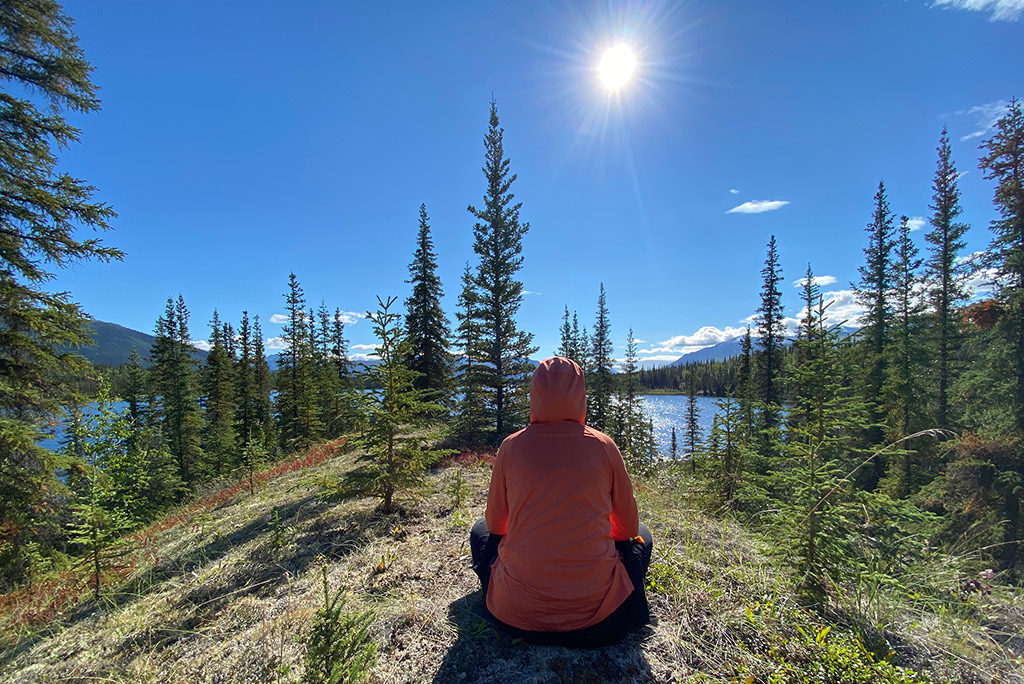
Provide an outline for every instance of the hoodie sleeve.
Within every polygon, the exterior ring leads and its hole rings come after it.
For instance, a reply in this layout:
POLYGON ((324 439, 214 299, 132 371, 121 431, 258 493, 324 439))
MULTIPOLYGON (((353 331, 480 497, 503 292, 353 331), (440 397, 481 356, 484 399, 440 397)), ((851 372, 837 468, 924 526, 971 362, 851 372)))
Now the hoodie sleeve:
POLYGON ((605 445, 612 473, 612 511, 610 516, 611 528, 611 536, 614 541, 624 541, 635 537, 638 533, 639 518, 637 506, 634 496, 631 481, 627 472, 622 455, 615 444, 609 440, 610 444, 605 445))
POLYGON ((509 511, 505 478, 505 468, 504 464, 507 451, 505 442, 500 447, 493 466, 492 473, 487 499, 485 518, 489 533, 503 536, 507 534, 509 511))

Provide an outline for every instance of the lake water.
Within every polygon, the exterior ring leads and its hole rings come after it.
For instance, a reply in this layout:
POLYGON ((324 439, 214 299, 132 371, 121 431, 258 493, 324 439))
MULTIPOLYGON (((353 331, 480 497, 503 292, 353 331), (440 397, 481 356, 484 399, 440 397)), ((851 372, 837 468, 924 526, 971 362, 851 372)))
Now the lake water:
MULTIPOLYGON (((662 453, 666 454, 670 452, 672 427, 676 430, 678 451, 682 454, 684 438, 683 434, 687 425, 686 412, 688 398, 683 395, 642 395, 640 398, 643 404, 644 412, 649 419, 653 420, 655 437, 662 453)), ((713 419, 719 409, 715 403, 719 399, 712 397, 698 397, 697 402, 699 413, 698 423, 702 438, 706 438, 710 433, 713 419)))
MULTIPOLYGON (((655 437, 662 453, 668 454, 670 450, 672 428, 676 428, 678 448, 682 451, 683 434, 686 424, 686 413, 687 397, 682 395, 641 395, 645 415, 654 422, 655 437)), ((700 413, 699 421, 702 437, 706 438, 710 433, 713 418, 717 411, 716 398, 710 397, 698 397, 697 401, 700 413)), ((41 441, 40 445, 53 450, 59 449, 64 426, 57 426, 55 437, 41 441)), ((128 405, 124 402, 114 402, 116 410, 122 410, 128 405)), ((93 413, 95 404, 85 407, 85 414, 93 413)))

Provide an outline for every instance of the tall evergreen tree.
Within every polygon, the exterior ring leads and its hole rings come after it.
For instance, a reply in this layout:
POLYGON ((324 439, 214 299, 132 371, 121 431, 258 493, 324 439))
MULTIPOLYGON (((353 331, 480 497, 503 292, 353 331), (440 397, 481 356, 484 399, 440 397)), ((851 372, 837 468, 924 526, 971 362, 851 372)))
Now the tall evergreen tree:
POLYGON ((256 427, 256 408, 257 398, 256 391, 253 346, 253 333, 247 310, 243 310, 239 331, 238 348, 239 355, 235 367, 235 384, 237 400, 235 418, 236 431, 240 450, 245 449, 254 439, 261 442, 261 436, 256 427))
POLYGON ((472 350, 480 349, 483 322, 474 315, 479 303, 470 267, 467 262, 462 278, 462 289, 459 296, 457 318, 459 322, 455 343, 463 350, 463 363, 455 378, 461 396, 457 404, 451 434, 457 443, 474 446, 481 445, 488 441, 489 429, 484 394, 483 361, 478 361, 472 350))
POLYGON ((754 424, 754 407, 756 400, 755 370, 750 326, 748 326, 741 340, 741 351, 735 391, 741 423, 741 439, 748 444, 753 434, 754 424))
POLYGON ((320 420, 325 438, 335 438, 341 434, 345 415, 343 404, 342 385, 332 353, 332 317, 323 299, 317 311, 317 326, 315 330, 314 349, 314 365, 316 392, 318 400, 320 420))
POLYGON ((191 485, 203 478, 203 454, 201 446, 202 418, 198 404, 196 386, 196 366, 188 328, 189 313, 181 294, 176 302, 168 297, 164 315, 157 320, 155 338, 150 354, 152 363, 151 380, 155 400, 151 400, 167 447, 178 463, 178 476, 186 485, 191 485))
POLYGON ((696 462, 701 451, 702 437, 699 423, 700 409, 697 400, 697 393, 695 377, 692 371, 688 378, 687 387, 686 426, 684 437, 685 448, 690 458, 691 471, 696 474, 696 462))
POLYGON ((259 315, 255 315, 253 321, 253 370, 255 390, 254 401, 255 410, 254 415, 255 424, 266 448, 270 449, 277 440, 271 400, 272 385, 270 368, 266 359, 263 335, 259 320, 259 315))
POLYGON ((968 299, 964 282, 968 265, 957 260, 966 243, 964 238, 969 225, 956 222, 961 212, 957 182, 959 175, 952 159, 948 131, 944 125, 940 138, 937 167, 934 179, 930 223, 933 229, 924 236, 931 246, 926 267, 926 285, 929 299, 934 310, 935 321, 934 330, 936 353, 934 368, 937 376, 938 395, 936 421, 939 428, 949 428, 949 393, 956 369, 954 365, 960 346, 960 322, 959 307, 968 299))
POLYGON ((321 426, 316 393, 315 376, 314 342, 312 338, 313 319, 306 309, 304 294, 295 274, 290 272, 288 291, 285 295, 287 321, 284 326, 283 335, 285 347, 279 356, 277 410, 280 439, 282 448, 296 451, 306 448, 320 436, 321 426))
POLYGON ((757 311, 758 343, 759 349, 756 359, 758 364, 757 371, 763 404, 763 420, 765 428, 771 430, 778 426, 780 418, 782 398, 782 362, 785 339, 784 310, 782 305, 780 285, 782 281, 782 274, 775 236, 772 235, 768 244, 765 265, 762 270, 763 282, 761 293, 761 302, 757 311))
POLYGON ((358 420, 358 402, 354 390, 352 379, 352 365, 348 355, 348 345, 345 335, 345 323, 341 310, 336 308, 331 323, 331 361, 340 391, 336 424, 332 425, 332 434, 336 436, 354 428, 358 420))
POLYGON ((1024 110, 1019 100, 1013 99, 1003 117, 997 122, 994 134, 981 145, 987 153, 979 160, 986 178, 997 182, 993 201, 1000 215, 990 226, 994 234, 988 256, 989 262, 997 271, 995 298, 1003 310, 995 328, 996 334, 1004 341, 1005 349, 1001 359, 991 361, 991 367, 1010 379, 1014 439, 1005 439, 984 458, 990 468, 989 480, 994 479, 999 491, 999 517, 1003 520, 1002 549, 1001 561, 1004 567, 1013 568, 1021 556, 1020 546, 1024 536, 1024 460, 1021 456, 1020 440, 1024 432, 1024 110))
POLYGON ((46 547, 56 526, 47 504, 59 497, 62 486, 55 473, 57 456, 36 444, 61 407, 77 400, 64 378, 84 375, 87 365, 74 349, 92 341, 84 327, 88 317, 68 295, 43 286, 54 276, 51 270, 87 260, 120 260, 123 254, 94 238, 76 239, 76 229, 107 230, 115 214, 107 204, 93 201, 94 187, 59 170, 57 152, 78 140, 79 131, 64 119, 64 113, 89 114, 101 108, 86 60, 71 29, 72 21, 56 1, 46 0, 6 0, 0 4, 0 168, 0 386, 0 563, 0 592, 28 568, 24 547, 29 540, 46 547))
MULTIPOLYGON (((863 325, 862 350, 864 373, 863 387, 864 397, 870 408, 870 425, 866 433, 868 445, 881 444, 884 438, 883 426, 886 410, 882 403, 882 390, 886 373, 886 348, 890 340, 889 329, 892 313, 892 294, 894 283, 892 253, 895 246, 895 230, 884 184, 881 180, 874 198, 875 204, 871 222, 867 225, 868 245, 864 250, 866 263, 859 267, 860 280, 853 288, 857 301, 865 311, 861 319, 863 325)), ((869 489, 874 489, 885 467, 882 459, 876 459, 873 474, 869 482, 869 489)))
POLYGON ((523 298, 523 285, 515 278, 522 265, 522 240, 530 226, 519 221, 521 203, 513 203, 514 196, 510 189, 517 176, 509 172, 510 163, 503 151, 503 130, 499 124, 496 102, 491 100, 488 132, 484 139, 485 159, 483 170, 487 185, 482 209, 469 205, 468 210, 477 221, 474 226, 474 251, 479 258, 478 267, 469 279, 474 295, 466 300, 469 317, 478 323, 478 334, 467 349, 467 356, 472 358, 475 371, 478 375, 489 422, 494 427, 487 440, 496 444, 511 430, 525 425, 528 420, 528 380, 531 370, 529 356, 537 351, 532 342, 534 336, 519 329, 515 319, 523 298))
POLYGON ((202 380, 203 391, 204 431, 203 447, 211 475, 222 475, 229 472, 236 458, 235 419, 237 400, 235 390, 235 369, 225 341, 225 330, 215 309, 210 325, 211 332, 209 340, 211 345, 207 358, 202 380))
POLYGON ((419 210, 419 228, 417 238, 417 247, 409 267, 410 278, 407 282, 412 284, 412 294, 405 300, 406 314, 406 332, 410 345, 410 357, 407 364, 410 369, 419 374, 414 381, 415 388, 436 391, 438 400, 445 400, 451 386, 450 325, 441 305, 442 284, 437 272, 437 263, 425 205, 421 204, 419 210))
MULTIPOLYGON (((924 400, 926 393, 921 381, 927 361, 921 339, 923 330, 921 319, 924 307, 918 291, 920 280, 917 272, 922 262, 910 236, 909 219, 902 215, 896 245, 894 264, 893 318, 885 381, 883 387, 883 402, 889 409, 887 424, 890 428, 889 438, 895 441, 922 429, 921 419, 926 407, 924 400)), ((913 459, 914 451, 906 444, 901 454, 903 461, 897 494, 902 497, 908 495, 914 485, 913 459)))
POLYGON ((981 146, 986 152, 979 164, 987 179, 996 181, 994 204, 1000 216, 990 226, 994 235, 987 258, 988 264, 997 270, 995 296, 1005 310, 997 327, 1010 348, 1009 368, 1013 382, 1013 413, 1017 430, 1024 432, 1024 110, 1019 100, 1013 99, 1008 107, 1005 115, 997 122, 994 134, 981 146))
POLYGON ((145 403, 146 391, 146 375, 141 363, 137 349, 132 347, 127 365, 126 379, 123 398, 127 405, 127 417, 129 424, 128 445, 130 449, 138 445, 140 441, 142 432, 148 423, 146 412, 147 407, 145 403))
POLYGON ((611 340, 609 312, 607 307, 605 289, 601 282, 594 325, 590 346, 592 354, 591 369, 587 382, 588 396, 587 406, 588 412, 588 424, 602 431, 607 429, 610 416, 610 402, 612 390, 612 381, 613 345, 611 340))

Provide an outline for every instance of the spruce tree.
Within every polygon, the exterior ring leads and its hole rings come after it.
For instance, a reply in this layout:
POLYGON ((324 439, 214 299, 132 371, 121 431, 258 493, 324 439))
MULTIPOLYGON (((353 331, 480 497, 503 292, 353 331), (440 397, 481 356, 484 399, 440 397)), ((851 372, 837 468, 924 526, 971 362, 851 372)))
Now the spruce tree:
MULTIPOLYGON (((997 270, 995 298, 1004 311, 996 323, 995 332, 1004 342, 1003 358, 990 364, 993 369, 1010 371, 1002 376, 1010 378, 1014 437, 1018 440, 1024 431, 1024 110, 1019 100, 1013 99, 1003 117, 997 122, 994 134, 981 145, 986 152, 979 163, 987 179, 996 181, 994 203, 1000 216, 990 224, 994 235, 988 254, 989 264, 997 270)), ((1010 458, 986 458, 1000 490, 998 514, 1003 521, 1001 565, 1011 569, 1021 556, 1020 547, 1024 534, 1022 505, 1024 501, 1024 466, 1019 441, 1005 438, 992 455, 1009 454, 1010 458)), ((989 354, 999 353, 990 349, 989 354)))
POLYGON ((1024 110, 1019 100, 1013 99, 1007 108, 1006 114, 997 122, 994 134, 982 144, 982 149, 986 151, 979 164, 987 179, 996 181, 994 204, 999 214, 990 227, 994 235, 987 257, 988 264, 997 270, 995 297, 1004 310, 997 327, 1009 348, 1009 368, 1013 384, 1013 413, 1017 430, 1024 433, 1024 179, 1024 110))
POLYGON ((959 307, 968 299, 964 283, 968 264, 959 262, 958 257, 966 245, 964 237, 969 225, 956 222, 962 211, 959 202, 960 193, 957 186, 958 172, 952 160, 947 128, 944 125, 940 138, 938 163, 934 179, 930 223, 933 229, 924 236, 931 246, 926 267, 926 286, 930 302, 934 310, 934 331, 936 355, 934 369, 937 376, 937 404, 936 427, 949 428, 949 392, 956 375, 955 361, 958 356, 961 337, 959 307))
MULTIPOLYGON (((884 438, 883 426, 886 410, 882 402, 882 390, 886 373, 886 348, 890 340, 889 329, 892 313, 891 295, 894 285, 892 254, 895 244, 895 230, 884 184, 881 180, 874 198, 875 204, 871 222, 867 225, 868 245, 864 250, 865 264, 859 267, 860 280, 853 287, 857 302, 866 310, 861 319, 863 325, 861 350, 862 356, 864 397, 870 408, 870 425, 865 435, 868 445, 880 445, 884 438)), ((874 489, 882 475, 884 464, 883 459, 876 459, 873 474, 869 479, 868 488, 874 489)))
MULTIPOLYGON (((924 308, 919 292, 920 279, 917 274, 922 262, 910 236, 909 219, 902 215, 896 243, 894 266, 893 317, 883 393, 883 403, 890 410, 886 420, 891 430, 887 436, 890 441, 896 441, 926 427, 922 422, 925 406, 926 389, 921 381, 928 363, 926 352, 921 342, 923 332, 922 317, 924 308)), ((897 493, 900 497, 908 495, 916 483, 913 468, 914 451, 906 444, 901 454, 903 461, 897 493)))
POLYGON ((741 350, 739 366, 736 378, 736 397, 739 408, 741 423, 741 437, 748 445, 753 434, 754 426, 754 409, 756 401, 756 380, 750 327, 748 326, 741 340, 741 350))
POLYGON ((397 496, 422 486, 425 468, 447 453, 430 448, 418 425, 422 426, 424 416, 436 411, 440 406, 428 400, 429 390, 417 389, 414 384, 416 373, 403 364, 409 356, 408 341, 404 336, 399 315, 390 310, 397 298, 382 300, 378 297, 378 311, 366 313, 380 342, 375 351, 381 363, 367 368, 368 384, 380 389, 365 396, 367 408, 367 429, 357 442, 366 450, 357 460, 358 467, 347 474, 344 481, 346 492, 377 496, 381 499, 383 513, 394 511, 397 496))
POLYGON ((687 387, 686 425, 685 438, 685 448, 690 458, 691 472, 696 473, 696 464, 701 448, 701 432, 699 424, 700 410, 697 400, 697 393, 695 376, 692 370, 688 378, 687 387))
POLYGON ((421 204, 419 210, 419 226, 416 249, 409 267, 410 278, 407 282, 412 284, 412 294, 405 300, 406 314, 406 331, 410 344, 409 368, 419 374, 414 381, 416 388, 435 391, 439 401, 445 401, 451 383, 450 326, 441 305, 443 293, 442 284, 437 272, 437 263, 430 231, 429 219, 425 205, 421 204))
POLYGON ((0 4, 0 170, 0 386, 0 563, 0 592, 28 568, 24 545, 30 541, 45 547, 57 524, 50 515, 50 502, 60 498, 63 487, 55 475, 56 456, 38 444, 62 407, 76 401, 74 390, 64 379, 83 376, 88 366, 75 349, 91 342, 86 315, 67 293, 46 286, 55 269, 90 260, 120 260, 123 254, 92 237, 79 241, 75 230, 104 231, 116 215, 108 205, 93 200, 94 187, 59 170, 57 153, 79 139, 79 131, 63 117, 68 112, 76 116, 98 111, 101 105, 89 76, 92 70, 79 47, 70 18, 53 0, 6 0, 0 4))
POLYGON ((189 313, 180 294, 176 302, 168 297, 164 314, 157 322, 154 342, 150 352, 151 362, 151 381, 154 398, 151 402, 167 447, 177 461, 179 478, 187 485, 192 485, 203 477, 203 453, 201 447, 202 417, 199 408, 196 389, 196 363, 192 355, 195 350, 191 344, 188 328, 189 313))
POLYGON ((331 364, 340 390, 337 421, 333 428, 335 436, 354 429, 358 422, 358 397, 355 392, 352 380, 352 365, 348 355, 348 345, 345 335, 345 325, 340 308, 336 308, 331 323, 331 364))
POLYGON ((467 262, 462 278, 462 289, 459 296, 457 318, 459 322, 455 344, 463 350, 463 361, 455 379, 461 395, 456 407, 452 428, 452 436, 456 442, 469 446, 483 445, 487 440, 488 427, 484 399, 482 364, 477 362, 470 350, 478 348, 482 334, 481 329, 482 322, 472 315, 478 303, 476 290, 473 286, 471 269, 467 262))
POLYGON ((315 372, 315 349, 312 337, 314 322, 305 307, 304 293, 294 273, 290 273, 288 291, 285 295, 287 320, 283 332, 285 347, 279 356, 278 371, 278 392, 276 408, 281 445, 285 450, 297 451, 308 447, 320 436, 321 426, 316 393, 315 372))
POLYGON ((239 331, 238 348, 239 354, 235 367, 235 383, 237 400, 235 418, 236 431, 240 450, 244 450, 254 440, 261 442, 261 436, 256 427, 256 405, 257 401, 254 364, 253 333, 247 310, 243 310, 239 331))
POLYGON ((588 416, 587 423, 599 430, 605 431, 611 425, 606 425, 610 417, 610 403, 612 388, 613 345, 611 340, 609 312, 607 306, 604 286, 601 282, 594 325, 590 347, 592 355, 591 360, 591 371, 587 380, 587 400, 588 416))
POLYGON ((800 325, 804 332, 797 343, 802 349, 798 362, 790 370, 792 385, 801 388, 793 403, 792 416, 799 418, 788 424, 786 450, 790 459, 786 468, 775 471, 772 476, 781 511, 779 519, 781 538, 792 540, 790 552, 801 575, 802 588, 809 594, 822 596, 829 577, 835 578, 848 557, 849 530, 854 526, 850 502, 851 488, 846 479, 855 453, 850 442, 851 436, 862 426, 861 403, 851 395, 843 380, 838 354, 838 331, 825 323, 825 308, 809 265, 804 290, 804 315, 800 325))
POLYGON ((254 413, 255 427, 261 436, 265 448, 269 450, 277 441, 277 435, 273 415, 271 398, 272 386, 270 369, 265 355, 264 340, 259 320, 259 315, 255 315, 253 321, 253 370, 255 390, 254 401, 254 413))
POLYGON ((521 203, 513 203, 514 196, 510 189, 517 176, 509 171, 510 164, 503 151, 503 130, 499 124, 496 102, 491 100, 488 132, 484 139, 485 159, 483 170, 487 185, 482 209, 469 205, 468 210, 477 221, 474 226, 474 251, 479 258, 476 271, 471 274, 469 282, 473 295, 464 299, 468 317, 475 322, 476 330, 466 351, 478 380, 490 430, 485 440, 496 445, 509 431, 525 426, 528 421, 528 382, 531 371, 529 356, 538 350, 532 345, 533 335, 519 329, 515 318, 522 303, 523 285, 515 278, 522 265, 522 240, 529 228, 529 223, 521 223, 519 218, 521 203))
POLYGON ((204 441, 203 447, 207 460, 211 475, 223 475, 229 472, 237 457, 234 420, 237 403, 235 388, 235 369, 225 341, 225 330, 215 309, 211 322, 210 349, 207 356, 203 377, 204 441))
POLYGON ((314 345, 316 395, 318 397, 320 420, 323 430, 323 436, 332 439, 340 435, 345 417, 343 405, 342 384, 333 359, 332 346, 332 317, 323 299, 317 311, 317 324, 314 345))
POLYGON ((784 312, 781 300, 782 269, 780 265, 775 236, 772 235, 768 244, 765 265, 761 272, 763 277, 760 306, 757 311, 758 340, 757 371, 763 405, 763 427, 769 431, 778 427, 780 418, 782 398, 782 361, 785 341, 784 312))

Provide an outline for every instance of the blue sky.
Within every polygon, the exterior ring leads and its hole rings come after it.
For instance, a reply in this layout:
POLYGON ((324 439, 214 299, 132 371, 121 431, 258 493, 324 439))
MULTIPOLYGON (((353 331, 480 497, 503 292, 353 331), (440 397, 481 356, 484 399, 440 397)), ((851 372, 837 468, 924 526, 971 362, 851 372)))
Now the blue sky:
MULTIPOLYGON (((605 284, 617 348, 631 325, 648 362, 665 361, 738 332, 757 305, 766 242, 776 234, 787 284, 795 283, 810 261, 842 315, 855 316, 848 289, 860 263, 877 182, 885 180, 894 213, 927 219, 940 128, 949 125, 972 253, 989 245, 992 187, 977 168, 978 145, 1010 96, 1024 97, 1024 0, 861 0, 846 2, 519 2, 515 3, 161 2, 71 0, 66 4, 104 100, 101 113, 75 118, 83 139, 62 155, 61 167, 91 182, 120 215, 105 240, 127 252, 123 264, 82 264, 60 273, 54 287, 69 290, 93 317, 150 332, 168 296, 183 295, 192 313, 193 337, 203 338, 215 306, 223 319, 238 321, 243 309, 261 316, 268 339, 278 336, 288 272, 296 272, 309 300, 352 313, 347 333, 355 354, 366 353, 374 342, 369 324, 357 318, 381 296, 405 296, 420 202, 428 206, 449 316, 454 318, 459 277, 472 252, 472 219, 465 207, 482 202, 483 141, 492 92, 497 101, 523 219, 532 225, 524 243, 522 327, 534 333, 541 357, 554 353, 564 305, 591 325, 600 282, 605 284), (639 57, 635 79, 613 96, 601 85, 595 69, 605 49, 626 42, 639 57)), ((797 315, 798 289, 787 286, 783 299, 789 315, 797 315)), ((923 249, 926 227, 913 234, 923 249)))

